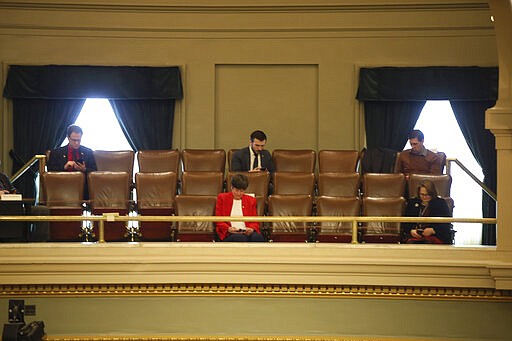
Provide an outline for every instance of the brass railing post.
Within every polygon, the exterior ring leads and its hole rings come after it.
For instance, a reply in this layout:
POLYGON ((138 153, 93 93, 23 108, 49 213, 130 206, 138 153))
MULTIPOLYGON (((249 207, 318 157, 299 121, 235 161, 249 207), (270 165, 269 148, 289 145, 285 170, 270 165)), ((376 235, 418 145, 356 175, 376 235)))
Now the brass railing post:
POLYGON ((353 220, 352 223, 352 238, 351 243, 353 244, 357 244, 358 242, 358 222, 357 220, 353 220))
POLYGON ((104 222, 106 222, 102 219, 103 220, 99 220, 98 225, 99 234, 98 238, 98 242, 101 243, 105 243, 104 232, 104 222))

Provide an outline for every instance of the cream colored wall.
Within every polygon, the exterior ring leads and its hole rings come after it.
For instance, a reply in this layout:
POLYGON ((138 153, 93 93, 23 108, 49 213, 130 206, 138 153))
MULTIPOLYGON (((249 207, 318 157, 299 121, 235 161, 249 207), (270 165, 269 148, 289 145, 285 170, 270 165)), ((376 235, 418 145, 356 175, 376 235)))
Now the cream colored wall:
MULTIPOLYGON (((308 1, 278 2, 240 1, 238 6, 223 0, 204 6, 195 0, 182 7, 175 1, 150 1, 136 6, 129 1, 102 1, 111 5, 68 6, 59 1, 39 6, 0 4, 2 23, 0 30, 0 60, 3 64, 3 81, 9 64, 159 65, 178 65, 182 68, 185 98, 178 107, 174 143, 177 148, 236 148, 246 144, 251 131, 258 128, 265 129, 269 136, 269 148, 360 149, 365 144, 359 105, 355 99, 358 68, 362 66, 475 65, 497 65, 495 36, 485 3, 472 0, 470 8, 456 5, 421 5, 380 7, 387 2, 380 0, 360 2, 355 6, 345 1, 327 1, 320 5, 308 1)), ((11 163, 6 153, 12 146, 9 109, 4 99, 1 112, 3 125, 1 152, 4 163, 11 163)))
MULTIPOLYGON (((135 0, 85 1, 71 5, 65 0, 36 1, 20 3, 0 1, 0 48, 1 76, 4 83, 8 64, 177 65, 182 68, 185 97, 177 106, 174 145, 179 148, 229 148, 244 145, 251 130, 261 127, 269 132, 269 148, 361 148, 364 144, 360 105, 355 99, 358 68, 363 66, 496 65, 498 60, 495 32, 490 20, 486 1, 468 0, 464 2, 427 0, 400 4, 384 0, 349 1, 325 0, 320 3, 302 0, 243 0, 236 3, 226 0, 207 1, 135 0)), ((265 250, 250 248, 251 254, 267 253, 248 272, 228 270, 246 265, 230 259, 231 251, 219 245, 209 245, 208 249, 195 245, 154 246, 135 247, 116 258, 114 251, 100 245, 103 259, 99 267, 96 249, 65 253, 53 245, 2 248, 1 272, 3 283, 72 283, 206 283, 211 282, 232 283, 313 283, 344 285, 361 289, 366 299, 383 288, 432 286, 469 288, 457 301, 422 301, 420 312, 429 312, 437 322, 445 312, 453 314, 452 325, 439 324, 444 330, 417 332, 405 332, 401 318, 407 318, 408 306, 417 304, 416 300, 379 300, 374 307, 383 313, 378 316, 391 323, 375 331, 384 336, 439 337, 445 332, 451 337, 504 340, 512 325, 501 318, 510 316, 510 303, 471 302, 473 288, 512 289, 509 241, 504 241, 502 249, 473 250, 409 248, 402 246, 328 246, 321 258, 311 263, 312 246, 265 246, 265 250), (175 263, 165 263, 175 259, 178 249, 182 257, 175 263), (89 251, 93 254, 80 258, 79 253, 89 251), (490 329, 480 329, 482 319, 490 329), (133 256, 135 250, 141 251, 139 257, 133 256)), ((95 312, 92 307, 128 314, 128 321, 111 330, 100 324, 98 334, 127 334, 137 319, 127 307, 139 299, 107 298, 93 302, 95 298, 65 299, 52 295, 42 298, 32 292, 25 296, 11 293, 8 286, 2 286, 0 308, 5 307, 7 298, 23 298, 41 308, 39 317, 51 322, 48 330, 53 333, 79 333, 84 330, 80 322, 87 321, 95 312), (75 309, 80 302, 92 311, 85 316, 75 309), (64 306, 65 319, 52 309, 64 306), (72 323, 73 331, 59 325, 62 321, 72 323)), ((323 333, 368 335, 373 331, 350 313, 361 311, 373 302, 365 299, 316 301, 308 311, 311 301, 303 300, 305 306, 295 307, 290 299, 274 297, 267 306, 277 310, 268 317, 278 319, 279 308, 307 312, 300 319, 284 318, 283 324, 299 325, 298 333, 309 334, 307 319, 318 309, 320 318, 311 322, 323 333), (345 317, 351 324, 345 330, 345 317)), ((0 150, 4 170, 10 170, 8 151, 12 146, 12 119, 10 102, 0 98, 0 150)), ((499 188, 509 188, 505 174, 510 168, 509 123, 504 124, 505 133, 499 154, 499 188)), ((192 315, 206 309, 196 301, 206 302, 209 313, 216 313, 215 306, 226 310, 231 299, 205 297, 187 302, 192 315)), ((159 315, 167 313, 166 304, 172 305, 186 297, 162 299, 147 297, 134 306, 136 310, 152 306, 159 315)), ((228 335, 256 332, 240 327, 223 330, 228 335)), ((241 303, 261 307, 257 297, 243 297, 241 303)), ((144 316, 141 328, 152 327, 151 317, 144 316)), ((505 212, 500 229, 512 225, 505 212)), ((196 325, 188 325, 182 333, 192 335, 196 325)), ((208 320, 197 325, 206 328, 215 324, 208 320)), ((510 106, 505 106, 506 120, 510 115, 510 106)), ((248 252, 242 248, 236 251, 245 257, 248 252)), ((150 334, 169 331, 163 327, 150 334)), ((178 314, 179 321, 188 319, 178 314)))

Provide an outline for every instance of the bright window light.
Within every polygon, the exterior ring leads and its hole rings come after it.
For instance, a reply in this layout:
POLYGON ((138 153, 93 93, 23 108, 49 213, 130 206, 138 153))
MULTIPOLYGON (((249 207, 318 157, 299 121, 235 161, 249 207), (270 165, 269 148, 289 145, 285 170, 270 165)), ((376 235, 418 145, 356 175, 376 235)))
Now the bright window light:
MULTIPOLYGON (((117 150, 132 150, 132 149, 123 133, 109 101, 103 98, 87 98, 75 124, 82 128, 83 133, 81 145, 96 150, 116 151, 117 150)), ((127 226, 134 228, 138 228, 138 222, 134 221, 129 221, 127 226)), ((135 161, 134 168, 134 173, 138 172, 138 165, 135 161)), ((66 145, 68 142, 67 138, 63 141, 62 145, 66 145)), ((130 216, 138 215, 135 212, 130 212, 130 216)), ((86 226, 92 223, 88 221, 83 222, 86 226)), ((85 216, 91 213, 84 211, 85 216)), ((135 192, 133 197, 136 198, 135 192)))
MULTIPOLYGON (((483 171, 474 158, 466 142, 455 118, 449 101, 427 101, 417 122, 415 128, 421 130, 425 136, 425 147, 433 151, 442 151, 450 158, 457 158, 479 179, 483 181, 483 171)), ((453 213, 455 217, 482 218, 482 190, 458 165, 452 164, 451 170, 452 180, 451 195, 455 205, 453 213)), ((455 223, 454 228, 457 232, 455 236, 455 245, 481 245, 482 224, 455 223)), ((409 143, 405 148, 410 148, 409 143)))
MULTIPOLYGON (((96 98, 88 98, 85 103, 80 114, 76 120, 75 124, 81 127, 83 131, 83 135, 81 145, 96 150, 132 150, 122 131, 108 99, 96 98)), ((69 142, 65 139, 61 145, 65 145, 69 142)))

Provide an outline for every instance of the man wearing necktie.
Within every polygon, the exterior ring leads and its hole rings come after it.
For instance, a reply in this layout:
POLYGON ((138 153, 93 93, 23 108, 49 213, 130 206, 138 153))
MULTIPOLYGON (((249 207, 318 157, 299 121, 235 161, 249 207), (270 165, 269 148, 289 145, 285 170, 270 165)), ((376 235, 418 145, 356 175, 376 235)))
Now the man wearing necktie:
POLYGON ((73 171, 88 172, 97 170, 96 164, 92 150, 81 145, 81 140, 83 133, 82 129, 76 125, 70 125, 67 130, 68 145, 60 147, 51 151, 47 166, 48 171, 73 171))
POLYGON ((249 146, 238 150, 233 154, 231 164, 231 170, 234 171, 247 172, 268 171, 273 174, 274 168, 271 155, 268 151, 264 149, 266 144, 267 138, 264 132, 260 130, 255 130, 250 136, 249 146))

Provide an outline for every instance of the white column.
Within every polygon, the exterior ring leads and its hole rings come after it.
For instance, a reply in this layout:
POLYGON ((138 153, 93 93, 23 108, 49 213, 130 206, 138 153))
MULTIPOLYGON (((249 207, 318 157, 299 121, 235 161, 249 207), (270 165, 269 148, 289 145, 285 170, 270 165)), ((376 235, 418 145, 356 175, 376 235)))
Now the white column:
POLYGON ((495 107, 488 109, 486 113, 486 127, 492 131, 496 138, 497 160, 497 192, 498 197, 497 214, 498 219, 497 240, 497 246, 499 250, 506 251, 512 251, 512 37, 512 2, 509 0, 489 0, 489 4, 494 21, 497 43, 499 63, 499 89, 498 100, 495 107))

